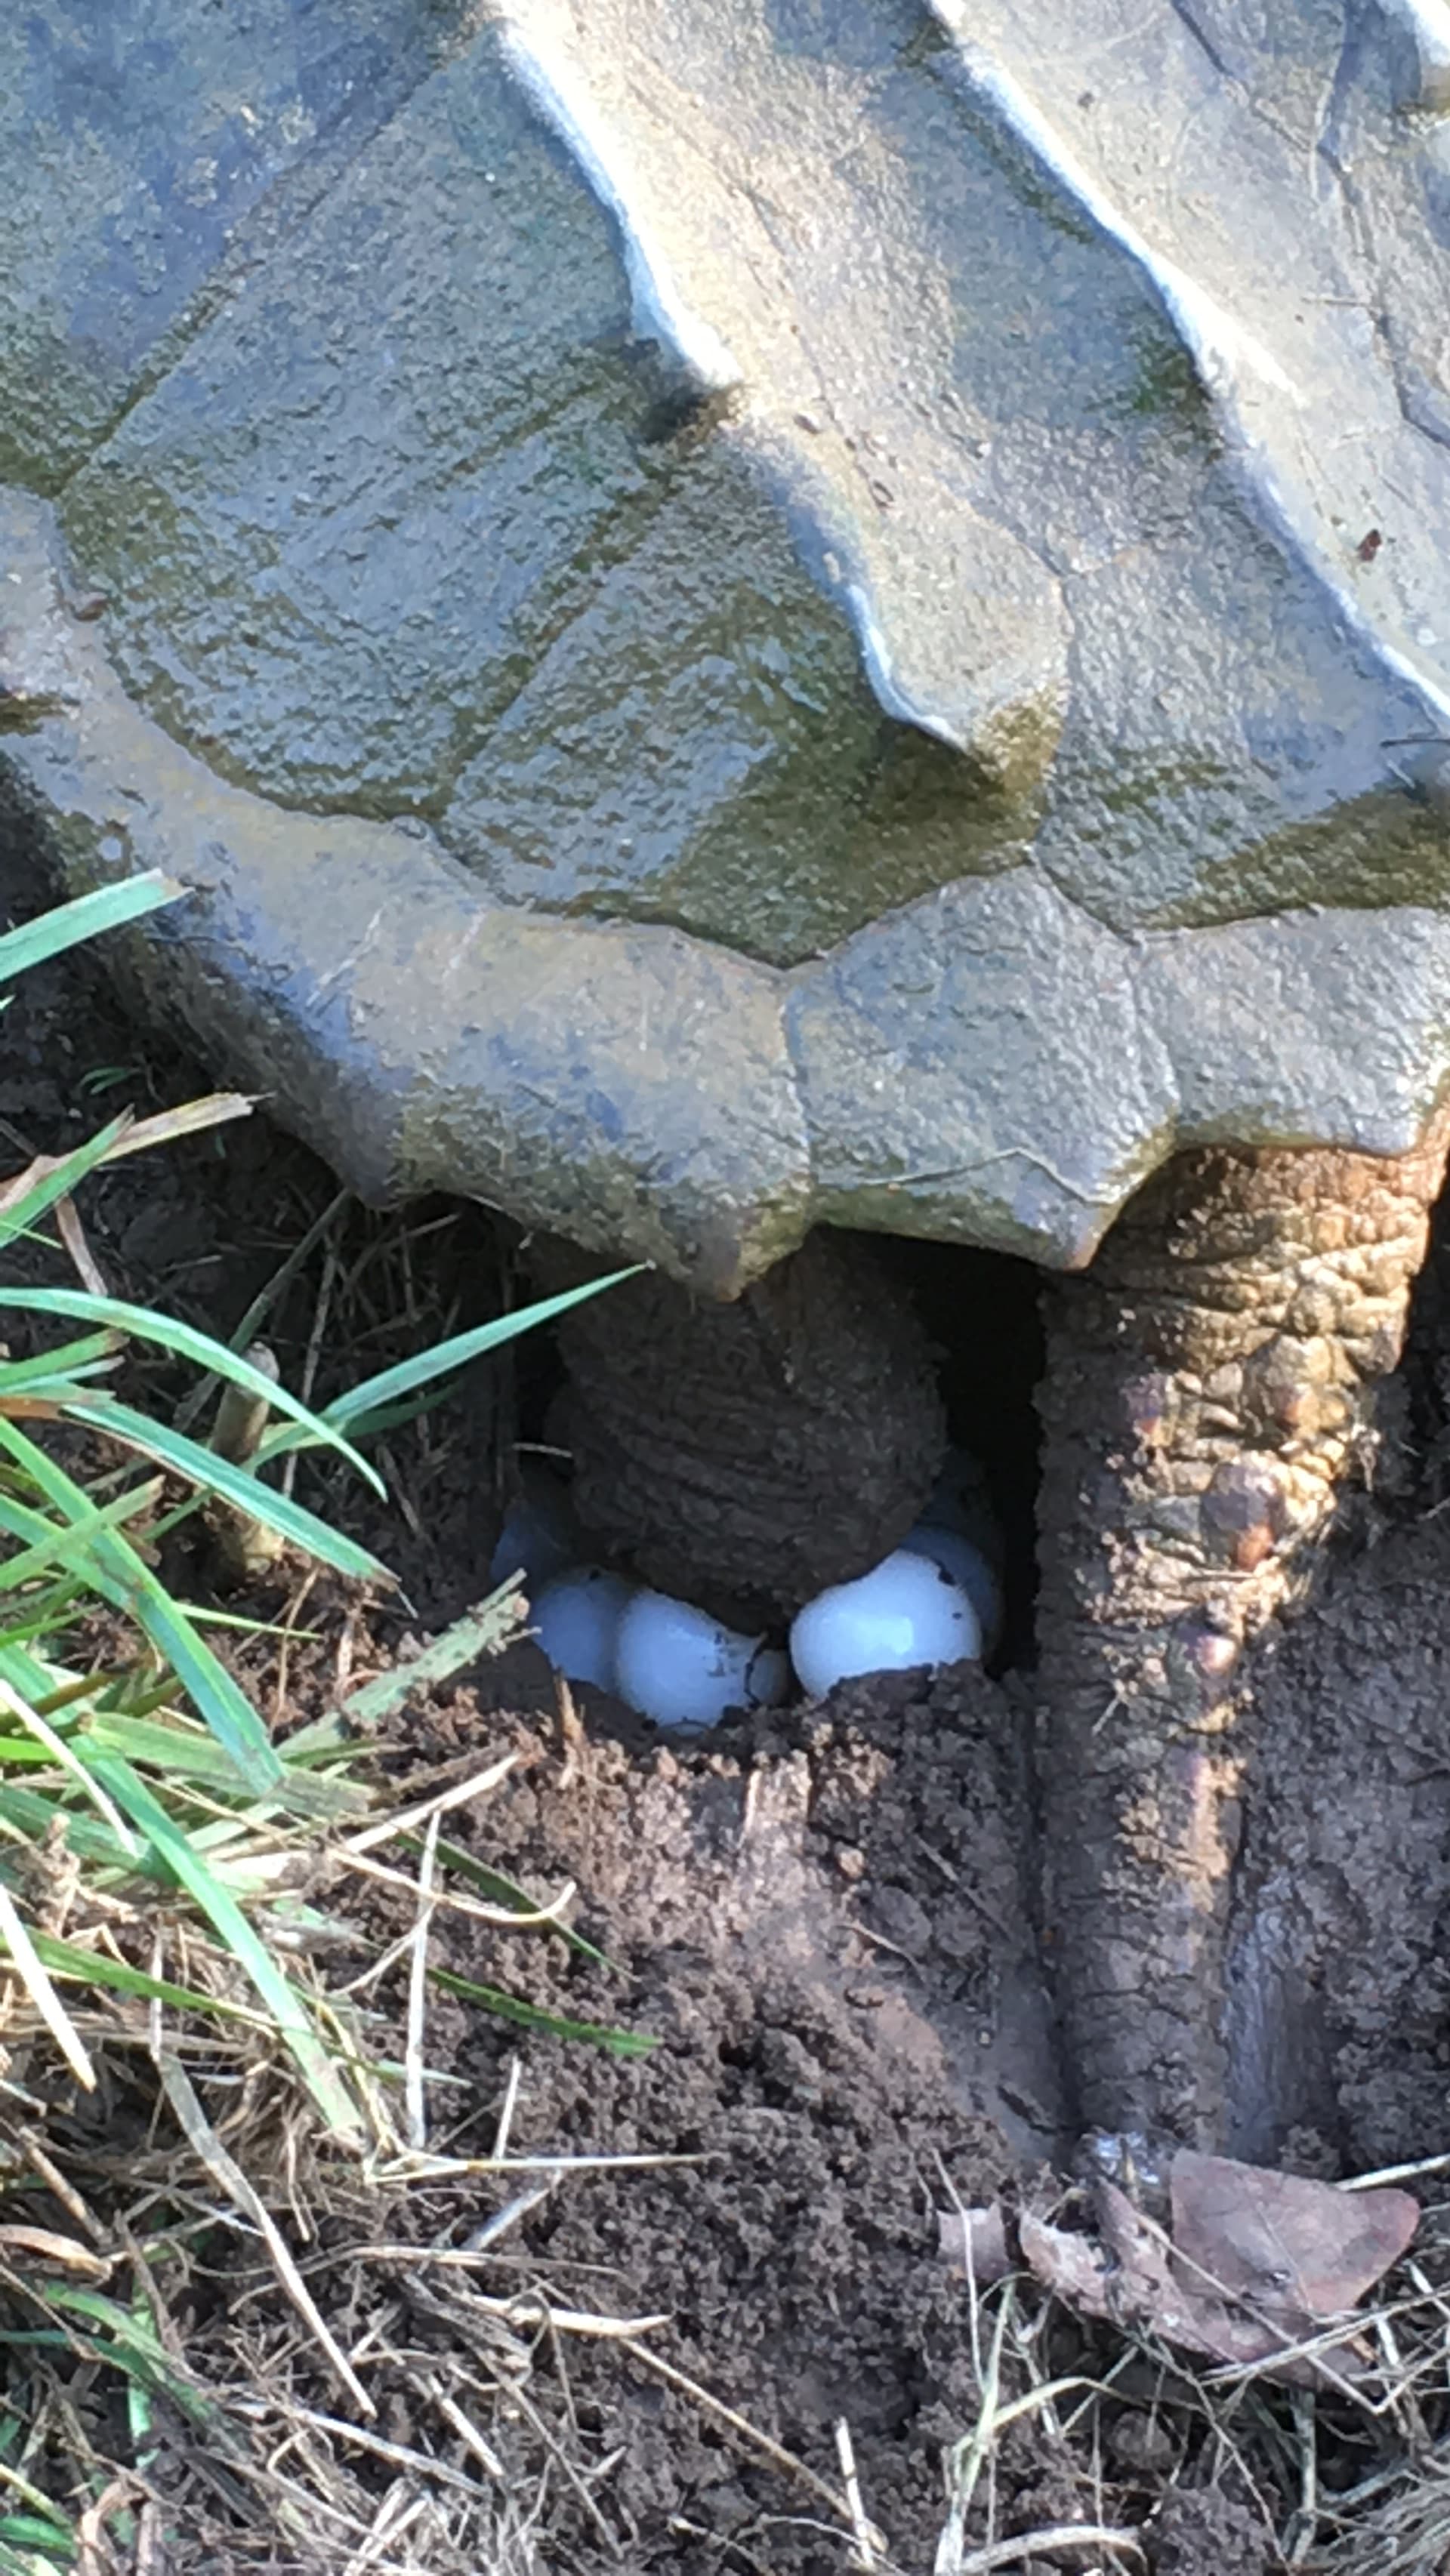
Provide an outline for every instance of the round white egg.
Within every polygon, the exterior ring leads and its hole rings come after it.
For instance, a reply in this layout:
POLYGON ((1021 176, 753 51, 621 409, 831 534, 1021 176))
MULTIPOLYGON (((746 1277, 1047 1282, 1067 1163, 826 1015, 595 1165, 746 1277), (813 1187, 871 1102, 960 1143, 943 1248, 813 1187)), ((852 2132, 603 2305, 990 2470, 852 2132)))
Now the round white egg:
POLYGON ((765 1645, 762 1639, 733 1631, 694 1606, 651 1590, 637 1591, 620 1623, 617 1658, 618 1694, 639 1713, 664 1726, 694 1730, 715 1725, 729 1710, 778 1704, 788 1689, 789 1667, 785 1653, 765 1645))
POLYGON ((904 1550, 931 1560, 967 1594, 976 1613, 981 1633, 982 1653, 990 1655, 1000 1641, 1004 1615, 1003 1589, 998 1574, 983 1550, 957 1529, 925 1518, 914 1526, 901 1543, 904 1550))
POLYGON ((542 1587, 532 1605, 531 1620, 538 1641, 552 1665, 569 1679, 615 1690, 618 1641, 622 1621, 633 1595, 633 1587, 620 1577, 599 1568, 585 1566, 555 1576, 542 1587))
POLYGON ((818 1698, 847 1676, 939 1665, 980 1657, 982 1629, 969 1595, 929 1558, 902 1547, 858 1580, 829 1588, 799 1611, 790 1632, 791 1659, 804 1688, 818 1698))
POLYGON ((489 1582, 498 1585, 521 1573, 527 1587, 539 1586, 577 1561, 581 1547, 580 1534, 567 1490, 561 1480, 531 1461, 522 1470, 519 1494, 507 1512, 489 1564, 489 1582))

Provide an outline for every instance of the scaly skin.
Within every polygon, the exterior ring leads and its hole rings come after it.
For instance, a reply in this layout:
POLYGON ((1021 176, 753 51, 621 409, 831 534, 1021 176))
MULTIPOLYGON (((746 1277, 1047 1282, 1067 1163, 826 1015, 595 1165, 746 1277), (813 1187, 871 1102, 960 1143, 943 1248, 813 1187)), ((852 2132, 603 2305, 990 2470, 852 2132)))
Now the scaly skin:
POLYGON ((1078 2111, 1085 2125, 1215 2144, 1228 2080, 1221 2034, 1224 1940, 1253 1700, 1243 1678, 1243 1650, 1305 1583, 1344 1479, 1364 1470, 1373 1451, 1376 1386, 1397 1359, 1450 1133, 1443 1116, 1416 1153, 1394 1159, 1330 1152, 1204 1150, 1175 1159, 1131 1203, 1088 1273, 1048 1287, 1039 1615, 1046 1936, 1078 2111))
MULTIPOLYGON (((730 1306, 701 1301, 659 1274, 637 1279, 565 1317, 558 1338, 571 1383, 566 1435, 575 1459, 574 1500, 596 1543, 619 1553, 649 1582, 745 1623, 793 1612, 824 1586, 859 1574, 895 1547, 923 1508, 942 1460, 946 1429, 931 1347, 906 1296, 860 1239, 819 1232, 730 1306)), ((541 1277, 556 1284, 558 1260, 535 1252, 541 1277)))

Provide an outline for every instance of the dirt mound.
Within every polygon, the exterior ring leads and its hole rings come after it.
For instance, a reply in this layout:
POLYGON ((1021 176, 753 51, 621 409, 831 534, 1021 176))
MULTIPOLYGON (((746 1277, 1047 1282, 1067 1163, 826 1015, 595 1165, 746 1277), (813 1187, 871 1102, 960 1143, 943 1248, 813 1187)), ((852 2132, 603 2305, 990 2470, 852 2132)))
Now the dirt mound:
MULTIPOLYGON (((568 1750, 491 1722, 527 1759, 477 1818, 479 1854, 537 1887, 573 1877, 582 1889, 578 1926, 627 1974, 628 1986, 550 1942, 525 1954, 509 1939, 509 1974, 552 2011, 626 2022, 660 2038, 653 2055, 624 2064, 528 2042, 514 2141, 547 2153, 639 2152, 693 2161, 603 2177, 563 2194, 526 2227, 521 2242, 579 2297, 590 2284, 608 2308, 670 2316, 672 2362, 838 2491, 837 2421, 849 2425, 866 2508, 903 2566, 930 2564, 943 2514, 942 2457, 978 2404, 962 2287, 940 2260, 935 2212, 954 2191, 968 2202, 995 2194, 1018 2160, 986 2111, 1005 2085, 1025 2137, 1050 2065, 1041 1995, 1019 1887, 1024 1834, 1022 1714, 1003 1691, 960 1673, 890 1710, 860 1688, 789 1737, 761 1726, 693 1755, 576 1738, 568 1750)), ((781 2576, 841 2562, 807 2490, 791 2483, 702 2406, 595 2344, 570 2357, 574 2391, 602 2455, 626 2448, 607 2493, 631 2567, 715 2568, 727 2535, 781 2576)), ((473 2018, 448 2034, 454 2068, 496 2100, 512 2036, 473 2018)), ((441 1935, 455 1967, 487 1977, 475 1927, 454 1924, 441 1935)), ((1036 2491, 1043 2473, 1026 2438, 1004 2472, 1036 2491)), ((460 1738, 478 1726, 468 1709, 454 1719, 460 1738)))

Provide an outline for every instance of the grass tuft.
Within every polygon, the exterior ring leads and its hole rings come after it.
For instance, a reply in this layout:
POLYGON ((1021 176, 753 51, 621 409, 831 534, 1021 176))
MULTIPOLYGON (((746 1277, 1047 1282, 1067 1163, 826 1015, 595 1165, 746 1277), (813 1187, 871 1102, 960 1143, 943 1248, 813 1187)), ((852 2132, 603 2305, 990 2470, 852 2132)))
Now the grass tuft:
MULTIPOLYGON (((188 2491, 209 2498, 225 2564, 244 2564, 243 2535, 285 2542, 301 2565, 528 2566, 527 2510, 491 2482, 492 2436, 479 2428, 475 2341, 434 2353, 418 2404, 433 2429, 402 2445, 371 2431, 379 2366, 398 2367, 385 2322, 374 2352, 350 2349, 371 2255, 340 2283, 314 2256, 323 2213, 362 2249, 431 2176, 425 1998, 440 1988, 510 2021, 620 2055, 651 2044, 635 2033, 546 2015, 510 1993, 432 1968, 426 1938, 435 1906, 469 1908, 514 1939, 556 1930, 598 1960, 557 1915, 439 1834, 441 1815, 488 1790, 509 1765, 438 1795, 399 1799, 398 1762, 377 1731, 407 1697, 493 1652, 517 1632, 525 1605, 506 1586, 400 1668, 339 1692, 334 1710, 280 1744, 244 1682, 240 1644, 269 1624, 191 1603, 175 1589, 176 1539, 238 1526, 262 1534, 309 1585, 324 1568, 366 1605, 388 1594, 388 1569, 344 1529, 349 1478, 382 1495, 385 1480, 358 1447, 451 1393, 461 1370, 608 1281, 454 1334, 315 1407, 247 1357, 255 1312, 232 1349, 192 1325, 104 1293, 74 1196, 106 1163, 250 1113, 249 1102, 224 1094, 139 1122, 121 1113, 83 1145, 0 1178, 0 1259, 41 1246, 80 1272, 80 1286, 0 1278, 0 1309, 46 1345, 15 1356, 0 1343, 0 2339, 8 2355, 0 2438, 0 2576, 178 2561, 162 2461, 185 2455, 188 2491), (240 2238, 290 2323, 285 2367, 269 2333, 240 2344, 232 2387, 210 2387, 188 2360, 184 2311, 210 2272, 218 2231, 240 2238), (388 1970, 337 1899, 369 1876, 393 1904, 415 1881, 371 1855, 389 1842, 417 1872, 407 2064, 394 2063, 371 1989, 388 1970), (257 1443, 204 1445, 189 1428, 218 1384, 271 1426, 257 1443), (194 1379, 178 1420, 131 1398, 140 1359, 160 1357, 194 1379), (289 1481, 300 1452, 323 1456, 332 1472, 322 1513, 296 1500, 289 1481), (324 1963, 341 1958, 350 1982, 333 1985, 324 1963)), ((158 875, 103 889, 0 938, 0 984, 180 894, 158 875)))

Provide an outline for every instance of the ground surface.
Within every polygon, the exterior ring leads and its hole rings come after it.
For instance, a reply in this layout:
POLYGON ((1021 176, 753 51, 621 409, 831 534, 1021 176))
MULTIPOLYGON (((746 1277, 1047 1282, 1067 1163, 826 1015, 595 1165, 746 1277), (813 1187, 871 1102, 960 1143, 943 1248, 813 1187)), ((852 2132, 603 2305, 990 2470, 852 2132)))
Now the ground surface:
MULTIPOLYGON (((937 2254, 937 2208, 986 2199, 1059 2144, 1050 2038, 1032 1931, 1029 1679, 854 1687, 821 1712, 756 1721, 691 1750, 660 1744, 601 1703, 573 1727, 528 1645, 407 1718, 436 1766, 515 1751, 513 1774, 457 1828, 482 1858, 544 1893, 575 1882, 575 1921, 613 1965, 443 1915, 437 1956, 557 2011, 656 2035, 657 2050, 630 2062, 534 2036, 448 2003, 429 2022, 429 2063, 456 2079, 444 2131, 487 2140, 517 2061, 512 2144, 545 2155, 635 2154, 688 2161, 578 2177, 519 2219, 499 2257, 498 2279, 547 2278, 554 2299, 617 2317, 668 2317, 655 2348, 707 2395, 689 2394, 597 2336, 571 2341, 557 2378, 572 2463, 555 2477, 543 2566, 811 2576, 852 2562, 820 2495, 720 2414, 724 2407, 838 2490, 837 2422, 849 2424, 866 2511, 912 2576, 931 2568, 944 2513, 943 2456, 977 2418, 981 2380, 961 2284, 937 2254)), ((1261 1780, 1251 1812, 1238 1990, 1246 2047, 1265 1979, 1291 1998, 1302 2060, 1265 2066, 1262 2111, 1234 2146, 1343 2171, 1450 2147, 1450 2059, 1445 2018, 1450 1888, 1450 1515, 1440 1517, 1441 1301, 1434 1273, 1421 1300, 1397 1492, 1343 1540, 1308 1612, 1263 1665, 1261 1780)), ((396 1499, 386 1517, 359 1496, 347 1518, 401 1573, 407 1603, 356 1608, 314 1593, 317 1647, 241 1646, 239 1667, 281 1722, 308 1713, 340 1668, 376 1669, 484 1594, 496 1459, 547 1391, 548 1357, 535 1351, 400 1437, 383 1463, 396 1499)), ((330 1178, 259 1119, 97 1177, 82 1202, 91 1250, 113 1289, 228 1333, 332 1199, 330 1178)), ((993 2464, 996 2533, 1093 2520, 1149 2524, 1159 2576, 1254 2576, 1286 2493, 1237 2480, 1187 2404, 1137 2442, 1149 2397, 1130 2374, 1098 2425, 1108 2447, 1096 2464, 1033 2413, 1004 2433, 993 2464)), ((291 1384, 324 1393, 512 1294, 508 1259, 479 1211, 430 1208, 386 1221, 343 1207, 275 1306, 266 1326, 291 1384)), ((27 985, 0 1035, 2 1167, 87 1133, 113 1107, 181 1099, 205 1079, 132 1031, 82 968, 27 985)), ((501 2196, 477 2180, 429 2201, 419 2246, 461 2244, 501 2196)), ((430 2275, 425 2254, 397 2296, 426 2342, 430 2275)), ((1072 2549, 1017 2562, 1044 2569, 1132 2563, 1072 2549)), ((1048 2366, 1071 2369, 1080 2349, 1060 2319, 1048 2366)), ((224 2284, 196 2323, 201 2338, 232 2316, 224 2284)), ((246 2562, 307 2570, 334 2562, 300 2553, 246 2562)), ((229 2564, 220 2523, 194 2564, 229 2564)), ((363 1928, 396 1934, 385 1893, 363 1928)), ((401 1971, 382 1999, 401 2011, 401 1971)))

